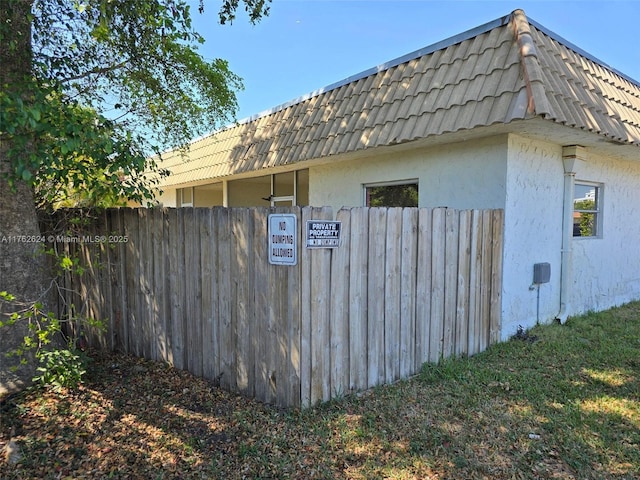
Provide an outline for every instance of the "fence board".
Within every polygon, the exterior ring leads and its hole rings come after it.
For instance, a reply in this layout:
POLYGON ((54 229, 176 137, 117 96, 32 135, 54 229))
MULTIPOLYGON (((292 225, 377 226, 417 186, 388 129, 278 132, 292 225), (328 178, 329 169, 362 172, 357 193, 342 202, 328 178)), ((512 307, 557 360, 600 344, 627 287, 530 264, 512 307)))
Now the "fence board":
MULTIPOLYGON (((331 272, 330 294, 331 306, 330 318, 331 348, 330 356, 331 368, 331 385, 332 395, 344 395, 349 389, 349 290, 350 267, 349 262, 349 249, 339 247, 332 251, 331 272)), ((339 210, 335 219, 341 222, 341 234, 343 238, 350 238, 350 216, 347 210, 339 210)))
POLYGON ((349 313, 348 317, 349 333, 349 353, 350 357, 349 374, 349 390, 361 390, 367 388, 368 382, 368 332, 367 323, 368 313, 367 309, 368 303, 368 237, 369 233, 368 222, 368 210, 364 208, 354 208, 349 210, 351 220, 350 225, 351 236, 342 238, 342 248, 349 249, 350 261, 349 282, 349 313))
POLYGON ((184 252, 183 209, 177 209, 171 232, 173 243, 171 250, 171 266, 170 270, 172 289, 172 314, 171 323, 172 351, 173 365, 177 368, 184 369, 185 365, 184 356, 184 343, 183 326, 184 314, 183 310, 184 294, 184 252))
POLYGON ((445 283, 444 292, 444 319, 442 339, 442 357, 447 358, 451 356, 454 352, 457 294, 457 281, 459 258, 458 244, 459 226, 459 211, 453 209, 447 208, 445 212, 445 226, 446 230, 445 239, 445 258, 444 279, 445 283))
POLYGON ((109 317, 107 337, 89 336, 95 345, 162 360, 220 383, 221 387, 279 405, 308 406, 333 396, 399 379, 418 371, 425 361, 437 362, 445 356, 477 353, 500 338, 503 212, 485 210, 352 208, 339 210, 336 219, 342 223, 341 245, 336 248, 307 249, 304 245, 306 220, 333 218, 330 208, 229 209, 220 207, 208 209, 109 210, 91 234, 127 235, 128 243, 64 246, 78 251, 87 267, 85 275, 70 275, 65 281, 70 288, 67 297, 98 318, 109 317), (273 211, 294 213, 298 219, 298 266, 269 265, 267 245, 267 216, 273 211), (106 261, 107 268, 102 271, 98 262, 106 261))
POLYGON ((380 260, 385 259, 386 239, 386 225, 387 209, 381 208, 370 208, 369 213, 369 242, 368 297, 367 318, 368 372, 368 387, 372 387, 383 383, 385 378, 384 351, 385 280, 385 262, 380 260))
POLYGON ((491 235, 492 219, 491 211, 482 210, 482 260, 481 273, 482 279, 480 287, 481 303, 481 321, 479 335, 479 351, 485 350, 489 343, 490 317, 489 319, 490 311, 491 277, 491 255, 492 243, 489 235, 491 235))
POLYGON ((202 366, 202 377, 212 380, 216 378, 217 372, 215 361, 215 356, 217 349, 214 343, 214 312, 215 306, 213 280, 215 272, 214 268, 216 258, 212 227, 212 209, 196 209, 197 219, 196 223, 199 227, 200 247, 201 297, 201 327, 200 350, 202 366))
POLYGON ((432 214, 432 210, 426 209, 420 209, 418 213, 418 226, 417 237, 418 247, 416 269, 416 276, 417 280, 416 289, 416 342, 415 344, 416 356, 414 368, 417 371, 423 363, 428 362, 430 358, 431 299, 432 277, 432 214))
POLYGON ((489 344, 495 343, 500 341, 501 331, 502 287, 503 237, 502 233, 504 226, 504 210, 496 210, 491 212, 492 216, 491 247, 491 292, 489 318, 489 344))
MULTIPOLYGON (((281 333, 287 337, 282 341, 282 348, 289 348, 286 352, 287 372, 286 382, 281 382, 281 386, 278 390, 277 404, 297 407, 301 406, 301 367, 302 363, 301 330, 301 280, 300 275, 301 267, 288 269, 287 282, 287 298, 280 301, 286 310, 286 327, 281 333)), ((302 233, 299 237, 298 255, 299 263, 302 256, 302 233)), ((298 206, 293 208, 299 220, 302 216, 301 210, 298 206)))
POLYGON ((232 306, 233 343, 236 349, 236 369, 235 373, 238 392, 251 397, 254 393, 255 375, 253 361, 253 346, 251 341, 252 331, 250 319, 253 314, 252 303, 252 266, 253 240, 250 236, 251 228, 253 224, 249 209, 243 208, 232 210, 231 215, 232 243, 232 255, 235 260, 232 264, 232 296, 234 300, 232 306))
MULTIPOLYGON (((308 254, 311 258, 310 298, 311 332, 311 404, 331 399, 331 365, 330 356, 331 352, 330 309, 331 302, 330 295, 331 278, 329 274, 330 270, 331 255, 329 249, 309 249, 308 254)), ((331 210, 327 207, 312 209, 312 219, 319 220, 332 218, 331 210)))
POLYGON ((458 257, 457 293, 457 297, 455 321, 455 349, 454 354, 457 356, 468 353, 469 297, 470 293, 469 288, 470 260, 471 248, 470 244, 471 212, 462 210, 459 214, 458 257))
POLYGON ((383 329, 384 353, 384 383, 390 383, 400 378, 400 324, 401 298, 402 230, 402 208, 389 208, 387 214, 385 251, 386 250, 384 266, 385 270, 384 281, 384 325, 383 329))
POLYGON ((140 323, 140 339, 139 339, 142 356, 148 358, 154 358, 155 354, 153 350, 153 346, 155 335, 153 324, 153 317, 147 313, 152 311, 151 304, 152 297, 151 293, 152 267, 151 263, 153 259, 150 248, 150 233, 149 210, 145 209, 137 209, 138 221, 140 235, 138 236, 139 248, 138 253, 140 261, 140 273, 138 285, 137 300, 138 311, 137 315, 140 323))
POLYGON ((218 286, 219 296, 218 304, 219 318, 219 336, 218 343, 220 355, 220 384, 225 388, 233 391, 237 389, 235 372, 236 356, 234 333, 232 318, 232 251, 230 210, 218 207, 214 212, 214 217, 217 227, 218 265, 217 269, 219 280, 218 286))
POLYGON ((275 280, 275 271, 269 268, 268 260, 267 243, 259 240, 267 237, 267 217, 264 213, 264 209, 252 211, 254 226, 254 259, 255 263, 254 272, 255 279, 254 286, 255 303, 254 314, 255 370, 255 398, 272 404, 275 397, 275 390, 271 384, 272 368, 271 348, 273 331, 273 325, 278 309, 277 303, 278 299, 271 295, 270 287, 275 280))
MULTIPOLYGON (((300 281, 300 359, 300 392, 301 404, 306 406, 311 404, 311 368, 312 363, 311 354, 312 337, 311 304, 311 255, 301 255, 299 258, 301 276, 300 281)), ((301 214, 301 229, 305 226, 307 221, 313 218, 311 207, 303 207, 301 214)))
POLYGON ((401 301, 400 305, 399 376, 403 379, 415 371, 416 359, 416 314, 417 234, 418 208, 406 208, 402 210, 401 263, 401 301))
POLYGON ((432 225, 432 240, 431 247, 432 251, 431 274, 431 309, 429 337, 429 362, 440 362, 443 354, 444 332, 445 296, 446 248, 446 209, 438 208, 433 210, 432 225))

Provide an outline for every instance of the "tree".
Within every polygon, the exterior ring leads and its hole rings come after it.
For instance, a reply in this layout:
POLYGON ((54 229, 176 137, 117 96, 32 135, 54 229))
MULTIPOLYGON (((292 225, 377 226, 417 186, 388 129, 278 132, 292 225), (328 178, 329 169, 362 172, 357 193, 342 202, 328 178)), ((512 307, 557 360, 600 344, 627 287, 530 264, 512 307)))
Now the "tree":
MULTIPOLYGON (((235 91, 242 87, 240 79, 231 72, 223 59, 207 61, 197 52, 203 37, 192 29, 190 4, 183 0, 0 0, 0 292, 9 292, 26 309, 40 302, 46 312, 52 279, 42 255, 38 255, 39 235, 35 194, 40 205, 64 204, 71 192, 81 192, 89 204, 105 197, 123 197, 143 202, 151 198, 152 182, 162 174, 161 168, 149 161, 150 153, 181 145, 197 134, 214 129, 232 118, 236 107, 235 91)), ((25 372, 9 373, 7 359, 2 355, 26 334, 16 327, 10 336, 4 332, 0 337, 0 386, 29 375, 25 372)), ((251 22, 256 22, 268 14, 269 0, 242 0, 251 22)), ((219 11, 219 23, 233 22, 241 0, 224 0, 219 11)), ((0 322, 11 314, 6 296, 0 302, 0 322)), ((204 12, 204 0, 200 0, 199 11, 204 12)))

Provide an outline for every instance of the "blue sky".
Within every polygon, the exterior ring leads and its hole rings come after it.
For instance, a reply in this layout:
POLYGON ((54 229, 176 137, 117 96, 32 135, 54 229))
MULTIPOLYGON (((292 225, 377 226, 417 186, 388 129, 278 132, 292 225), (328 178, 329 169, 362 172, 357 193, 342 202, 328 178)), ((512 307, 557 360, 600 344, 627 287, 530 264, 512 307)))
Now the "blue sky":
POLYGON ((207 40, 200 53, 207 58, 222 58, 228 60, 231 70, 242 78, 246 89, 238 93, 239 108, 237 119, 244 119, 368 69, 508 14, 516 8, 522 8, 530 18, 631 78, 640 81, 640 1, 553 1, 549 0, 523 1, 504 0, 500 1, 457 0, 441 1, 417 0, 273 0, 270 15, 253 27, 242 12, 231 26, 216 24, 219 1, 205 0, 205 15, 200 15, 193 9, 195 27, 207 40))

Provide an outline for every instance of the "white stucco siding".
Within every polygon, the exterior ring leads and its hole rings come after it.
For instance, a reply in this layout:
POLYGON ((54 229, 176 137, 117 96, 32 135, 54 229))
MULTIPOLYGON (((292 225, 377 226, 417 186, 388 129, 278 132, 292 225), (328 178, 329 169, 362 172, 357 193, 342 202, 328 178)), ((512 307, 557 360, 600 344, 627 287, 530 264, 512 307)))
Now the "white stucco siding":
POLYGON ((511 134, 509 138, 509 156, 506 175, 507 179, 505 210, 505 240, 503 253, 502 339, 505 340, 515 333, 520 325, 526 328, 533 326, 538 320, 542 323, 550 321, 559 313, 561 279, 560 275, 564 173, 562 161, 562 148, 558 145, 529 139, 511 134), (534 264, 549 262, 551 269, 550 282, 539 286, 540 299, 538 308, 538 286, 532 286, 534 264))
POLYGON ((342 206, 364 206, 364 185, 418 179, 419 207, 447 207, 459 209, 484 208, 503 208, 505 191, 505 170, 507 150, 505 135, 485 139, 421 149, 390 151, 366 158, 328 164, 309 168, 310 183, 309 190, 310 204, 316 206, 332 206, 336 212, 342 206))
MULTIPOLYGON (((603 186, 602 211, 602 238, 577 238, 572 241, 573 261, 572 291, 570 298, 571 314, 602 310, 640 298, 640 215, 637 210, 640 203, 640 163, 624 162, 600 156, 593 152, 588 152, 586 161, 579 164, 576 170, 576 181, 602 182, 603 186)), ((640 148, 638 154, 640 161, 640 148)))

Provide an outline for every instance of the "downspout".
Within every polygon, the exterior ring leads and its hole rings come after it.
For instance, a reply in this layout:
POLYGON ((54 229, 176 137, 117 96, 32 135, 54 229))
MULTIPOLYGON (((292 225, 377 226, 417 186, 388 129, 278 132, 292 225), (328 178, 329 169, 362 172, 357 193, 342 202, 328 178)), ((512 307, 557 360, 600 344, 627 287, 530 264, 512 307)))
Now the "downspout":
POLYGON ((578 165, 586 156, 585 148, 580 146, 573 145, 563 147, 564 186, 563 195, 563 212, 561 257, 560 282, 560 307, 556 318, 561 324, 565 323, 571 310, 570 305, 571 284, 572 278, 572 256, 574 197, 575 172, 578 165))

